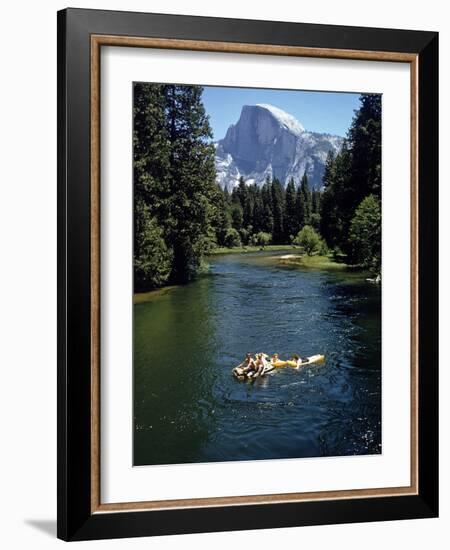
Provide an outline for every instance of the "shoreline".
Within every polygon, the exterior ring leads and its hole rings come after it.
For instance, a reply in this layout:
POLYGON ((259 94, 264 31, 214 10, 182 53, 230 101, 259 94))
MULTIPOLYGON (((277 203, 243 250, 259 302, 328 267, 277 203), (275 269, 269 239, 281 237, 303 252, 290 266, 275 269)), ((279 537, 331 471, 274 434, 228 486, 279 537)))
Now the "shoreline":
POLYGON ((206 257, 209 257, 217 255, 234 254, 242 254, 256 252, 271 252, 287 250, 298 250, 297 248, 289 244, 284 245, 268 245, 263 248, 259 246, 245 246, 229 248, 225 247, 218 247, 210 252, 206 257))
POLYGON ((167 294, 180 286, 181 285, 169 285, 163 287, 144 292, 138 293, 133 293, 133 305, 149 302, 153 300, 163 296, 167 294))
MULTIPOLYGON (((284 255, 273 256, 273 260, 277 263, 288 266, 315 269, 323 269, 352 270, 352 267, 345 263, 336 261, 330 256, 324 256, 318 255, 310 256, 298 253, 298 248, 295 248, 290 245, 270 245, 262 249, 259 247, 248 247, 218 248, 205 258, 230 254, 241 254, 259 252, 293 251, 284 255)), ((144 292, 136 293, 133 294, 133 305, 150 302, 166 295, 183 285, 169 285, 163 287, 144 292)))
POLYGON ((288 254, 277 258, 278 262, 284 265, 299 267, 322 269, 351 270, 351 266, 343 262, 336 261, 331 255, 319 255, 309 256, 305 254, 288 254))

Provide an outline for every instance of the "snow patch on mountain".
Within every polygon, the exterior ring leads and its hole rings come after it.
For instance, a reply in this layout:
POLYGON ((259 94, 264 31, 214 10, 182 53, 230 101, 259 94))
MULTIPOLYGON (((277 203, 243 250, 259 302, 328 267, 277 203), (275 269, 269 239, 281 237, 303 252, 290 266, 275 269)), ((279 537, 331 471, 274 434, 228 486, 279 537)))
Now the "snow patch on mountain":
POLYGON ((256 106, 267 110, 289 131, 297 135, 299 135, 305 131, 305 129, 301 123, 293 116, 278 108, 272 105, 260 103, 261 104, 256 104, 256 106))

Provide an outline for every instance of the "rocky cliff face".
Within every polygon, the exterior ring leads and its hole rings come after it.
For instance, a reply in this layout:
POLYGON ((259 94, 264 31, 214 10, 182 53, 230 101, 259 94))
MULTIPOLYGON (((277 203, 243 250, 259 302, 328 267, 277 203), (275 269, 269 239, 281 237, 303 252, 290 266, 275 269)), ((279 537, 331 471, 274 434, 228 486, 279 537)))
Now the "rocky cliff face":
POLYGON ((305 170, 309 178, 310 187, 321 188, 325 161, 329 150, 338 151, 342 144, 343 137, 306 131, 302 125, 291 115, 273 106, 264 104, 243 107, 238 122, 230 126, 224 139, 216 142, 216 161, 217 181, 223 187, 227 186, 231 190, 238 182, 241 175, 249 183, 263 184, 268 176, 278 178, 285 186, 291 177, 298 184, 305 170))

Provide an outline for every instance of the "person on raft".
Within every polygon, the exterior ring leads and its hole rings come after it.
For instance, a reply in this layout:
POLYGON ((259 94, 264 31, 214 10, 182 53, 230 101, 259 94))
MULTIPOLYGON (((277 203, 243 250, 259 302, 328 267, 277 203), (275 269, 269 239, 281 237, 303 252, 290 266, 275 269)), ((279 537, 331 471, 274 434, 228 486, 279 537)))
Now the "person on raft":
POLYGON ((296 366, 293 368, 298 369, 302 366, 303 363, 307 362, 307 360, 306 358, 304 359, 298 355, 296 354, 292 356, 292 361, 295 361, 296 365, 296 366))
POLYGON ((275 353, 271 356, 270 361, 270 362, 272 365, 278 362, 279 360, 279 355, 276 353, 275 353))
POLYGON ((264 353, 259 353, 256 355, 255 368, 255 373, 254 371, 253 377, 258 377, 264 375, 264 371, 266 366, 268 366, 268 362, 264 353))
POLYGON ((251 370, 255 370, 255 361, 251 353, 246 353, 246 355, 242 363, 237 366, 235 370, 238 369, 242 369, 243 372, 246 373, 251 370))
POLYGON ((268 363, 266 359, 266 355, 264 353, 260 353, 256 354, 256 359, 253 359, 252 355, 248 353, 245 358, 243 362, 237 368, 242 370, 242 374, 247 375, 248 378, 256 378, 264 375, 264 370, 268 363))

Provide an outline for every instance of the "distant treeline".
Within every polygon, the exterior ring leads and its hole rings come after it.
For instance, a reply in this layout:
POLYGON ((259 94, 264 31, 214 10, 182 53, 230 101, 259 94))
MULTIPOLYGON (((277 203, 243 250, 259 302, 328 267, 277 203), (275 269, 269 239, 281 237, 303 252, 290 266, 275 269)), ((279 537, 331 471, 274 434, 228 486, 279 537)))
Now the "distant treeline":
POLYGON ((306 225, 312 225, 318 232, 320 228, 320 208, 321 192, 309 189, 307 176, 305 172, 298 189, 292 178, 288 183, 285 189, 277 177, 272 180, 268 178, 263 186, 259 187, 254 184, 248 185, 241 176, 238 186, 233 188, 230 194, 227 188, 222 193, 220 205, 221 215, 216 230, 216 239, 219 246, 263 245, 270 244, 291 244, 300 230, 306 225))
POLYGON ((285 189, 277 178, 267 180, 262 187, 246 184, 242 178, 236 188, 222 190, 215 182, 214 147, 208 118, 201 100, 202 88, 198 86, 187 86, 138 83, 134 85, 134 283, 136 292, 191 280, 205 268, 204 257, 217 246, 226 247, 291 243, 301 246, 308 254, 323 253, 330 247, 334 252, 345 254, 348 262, 370 268, 379 273, 381 242, 381 100, 379 95, 361 95, 361 102, 341 151, 335 156, 330 153, 327 159, 322 191, 311 190, 305 172, 298 187, 291 179, 285 189))

